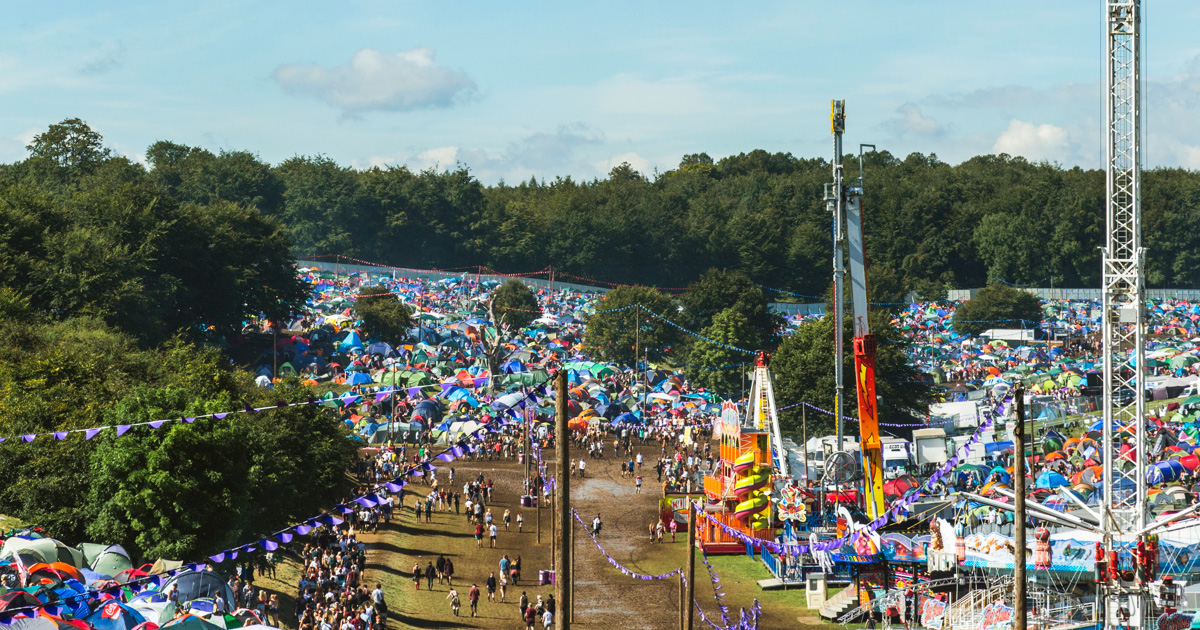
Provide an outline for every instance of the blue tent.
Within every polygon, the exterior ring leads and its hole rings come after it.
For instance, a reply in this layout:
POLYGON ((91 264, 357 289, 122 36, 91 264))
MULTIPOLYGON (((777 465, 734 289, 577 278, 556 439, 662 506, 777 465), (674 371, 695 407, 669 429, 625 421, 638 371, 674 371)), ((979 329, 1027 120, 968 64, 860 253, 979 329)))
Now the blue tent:
POLYGON ((1067 478, 1055 471, 1049 470, 1043 472, 1037 477, 1036 484, 1036 488, 1051 489, 1069 485, 1067 478))
POLYGON ((361 351, 364 347, 356 331, 351 331, 342 341, 339 345, 339 350, 345 352, 353 348, 356 348, 361 351))
POLYGON ((373 355, 377 354, 387 358, 395 357, 398 356, 395 349, 390 345, 384 342, 375 342, 366 347, 366 352, 373 355))
POLYGON ((128 630, 141 623, 146 621, 142 614, 122 602, 115 600, 109 600, 102 603, 97 609, 83 620, 97 630, 128 630))
POLYGON ((360 385, 369 384, 373 382, 371 375, 367 372, 361 371, 351 372, 345 383, 345 384, 351 386, 355 385, 360 385))
POLYGON ((619 423, 624 423, 641 424, 641 420, 633 414, 628 412, 625 412, 615 417, 612 421, 619 423))

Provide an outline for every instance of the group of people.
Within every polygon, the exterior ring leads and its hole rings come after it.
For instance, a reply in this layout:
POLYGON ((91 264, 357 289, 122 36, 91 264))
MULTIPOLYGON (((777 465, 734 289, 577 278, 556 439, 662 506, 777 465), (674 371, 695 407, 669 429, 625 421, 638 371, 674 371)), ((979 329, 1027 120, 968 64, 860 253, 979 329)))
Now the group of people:
MULTIPOLYGON (((361 577, 366 558, 365 545, 358 541, 356 532, 349 521, 344 521, 335 531, 324 526, 301 551, 302 569, 296 601, 299 630, 379 630, 385 627, 387 610, 381 585, 377 583, 372 591, 362 583, 361 577)), ((278 626, 278 601, 273 594, 266 602, 267 612, 274 617, 278 626)))

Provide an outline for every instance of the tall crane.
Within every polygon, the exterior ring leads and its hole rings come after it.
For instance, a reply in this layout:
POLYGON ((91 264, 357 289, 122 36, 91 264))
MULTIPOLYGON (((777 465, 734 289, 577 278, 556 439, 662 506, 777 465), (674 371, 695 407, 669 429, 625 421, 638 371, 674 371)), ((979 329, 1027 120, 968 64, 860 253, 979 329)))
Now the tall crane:
POLYGON ((853 345, 860 432, 860 443, 864 481, 864 501, 867 513, 872 521, 885 513, 882 470, 882 445, 878 428, 878 415, 875 385, 875 338, 870 331, 862 230, 862 177, 849 185, 845 184, 842 165, 842 138, 845 128, 845 103, 839 99, 831 102, 831 128, 834 138, 834 183, 827 185, 825 198, 834 215, 834 268, 835 272, 834 299, 836 411, 838 425, 839 451, 841 447, 844 387, 843 382, 843 336, 842 331, 844 276, 843 244, 849 255, 852 305, 853 309, 853 345))
MULTIPOLYGON (((1104 18, 1106 49, 1105 80, 1106 116, 1106 238, 1102 253, 1102 315, 1104 392, 1103 397, 1103 458, 1101 527, 1105 534, 1105 553, 1110 556, 1120 542, 1130 543, 1147 531, 1144 383, 1144 353, 1143 332, 1144 300, 1143 249, 1141 245, 1140 178, 1141 87, 1140 64, 1141 0, 1104 0, 1104 18), (1131 361, 1124 361, 1125 353, 1131 353, 1131 361)), ((1110 615, 1118 611, 1143 611, 1145 602, 1140 589, 1125 587, 1121 580, 1110 581, 1103 604, 1110 615)))

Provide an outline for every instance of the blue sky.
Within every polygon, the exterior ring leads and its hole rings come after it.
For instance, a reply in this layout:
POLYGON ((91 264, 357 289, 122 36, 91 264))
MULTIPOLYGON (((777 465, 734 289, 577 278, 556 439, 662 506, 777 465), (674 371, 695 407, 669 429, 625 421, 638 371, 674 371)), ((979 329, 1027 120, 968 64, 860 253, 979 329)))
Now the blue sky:
MULTIPOLYGON (((921 151, 955 163, 981 153, 1003 152, 1094 168, 1101 162, 1103 44, 1100 0, 760 2, 443 2, 5 3, 0 39, 0 163, 21 159, 31 135, 66 117, 83 117, 119 152, 138 160, 153 141, 164 139, 215 150, 248 150, 275 164, 296 154, 322 154, 355 167, 383 164, 446 168, 461 162, 487 183, 566 175, 590 179, 626 160, 645 173, 673 168, 685 153, 705 151, 715 158, 759 148, 809 157, 829 155, 828 108, 831 97, 848 100, 847 147, 869 142, 900 155, 921 151)), ((1146 165, 1200 166, 1200 3, 1190 0, 1152 0, 1146 3, 1146 165)))

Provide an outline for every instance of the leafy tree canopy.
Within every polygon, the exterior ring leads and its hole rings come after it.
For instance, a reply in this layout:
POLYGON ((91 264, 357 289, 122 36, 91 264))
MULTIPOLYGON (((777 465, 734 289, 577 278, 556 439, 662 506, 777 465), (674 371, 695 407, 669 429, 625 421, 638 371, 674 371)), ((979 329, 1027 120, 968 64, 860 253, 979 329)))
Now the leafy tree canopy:
POLYGON ((712 320, 712 324, 701 332, 702 336, 720 343, 715 344, 703 339, 694 341, 688 354, 688 367, 686 372, 690 382, 733 399, 741 397, 744 364, 753 360, 753 356, 731 348, 751 349, 758 348, 760 343, 757 331, 752 327, 743 313, 735 308, 729 308, 717 314, 712 320))
POLYGON ((411 309, 385 287, 376 286, 360 288, 355 304, 355 311, 362 322, 363 332, 371 339, 383 341, 393 345, 401 344, 406 340, 414 323, 411 309))
POLYGON ((510 278, 491 294, 491 310, 497 325, 504 329, 512 331, 518 331, 529 326, 532 321, 538 317, 541 309, 536 297, 532 291, 522 282, 514 278, 510 278))
POLYGON ((988 329, 1003 328, 1035 328, 1042 318, 1041 302, 1034 294, 1001 284, 992 284, 978 291, 974 298, 960 305, 957 309, 953 318, 955 330, 968 334, 977 335, 988 329))
POLYGON ((597 304, 597 312, 588 319, 586 334, 587 343, 602 359, 628 365, 634 364, 636 345, 640 354, 663 354, 681 338, 678 329, 663 321, 660 317, 672 321, 678 317, 677 304, 668 296, 650 287, 619 287, 609 292, 597 304))
MULTIPOLYGON (((111 428, 88 440, 78 433, 61 440, 40 438, 19 448, 0 449, 0 471, 7 481, 0 489, 0 510, 44 527, 49 535, 70 540, 100 540, 120 543, 143 557, 194 558, 279 528, 328 506, 345 491, 344 472, 354 455, 354 446, 335 416, 311 405, 299 405, 266 413, 232 413, 222 419, 174 420, 157 429, 136 426, 119 438, 111 428)), ((0 333, 8 342, 0 345, 0 431, 5 435, 52 432, 187 417, 251 406, 307 400, 310 392, 295 381, 282 383, 273 391, 256 387, 250 374, 233 369, 219 352, 175 342, 154 350, 140 349, 133 338, 85 315, 58 322, 34 311, 23 298, 7 287, 0 290, 0 333)))
POLYGON ((782 327, 782 320, 770 311, 767 296, 747 275, 741 272, 709 269, 681 295, 679 300, 684 308, 683 314, 692 329, 697 330, 710 326, 717 314, 727 309, 736 310, 755 333, 753 337, 757 342, 753 347, 741 346, 756 350, 760 348, 758 344, 765 342, 770 346, 778 342, 778 330, 782 327))
MULTIPOLYGON (((833 317, 827 316, 801 326, 793 335, 787 336, 771 360, 776 400, 781 407, 803 401, 831 411, 835 405, 834 346, 833 317)), ((882 313, 870 311, 871 328, 877 339, 876 364, 876 391, 881 400, 879 407, 879 421, 899 424, 914 422, 926 415, 932 391, 906 359, 905 350, 908 344, 882 313)), ((843 374, 846 398, 843 402, 846 415, 856 416, 857 406, 853 355, 851 345, 847 343, 843 374)), ((808 435, 813 436, 833 434, 836 428, 833 418, 810 409, 807 413, 808 435)), ((781 424, 790 431, 801 430, 802 411, 798 407, 781 411, 781 424)), ((843 333, 848 341, 853 335, 852 318, 843 319, 843 333)), ((859 429, 852 423, 847 423, 846 434, 855 434, 859 429)))
POLYGON ((78 316, 95 316, 149 344, 158 343, 183 330, 211 327, 222 333, 235 332, 249 315, 280 317, 298 309, 307 297, 307 289, 297 278, 288 240, 281 225, 252 207, 214 198, 202 205, 177 202, 139 166, 102 148, 100 136, 80 121, 71 118, 34 139, 34 157, 0 173, 0 283, 27 297, 33 309, 61 320, 78 316), (67 166, 49 173, 39 166, 49 157, 67 166))

